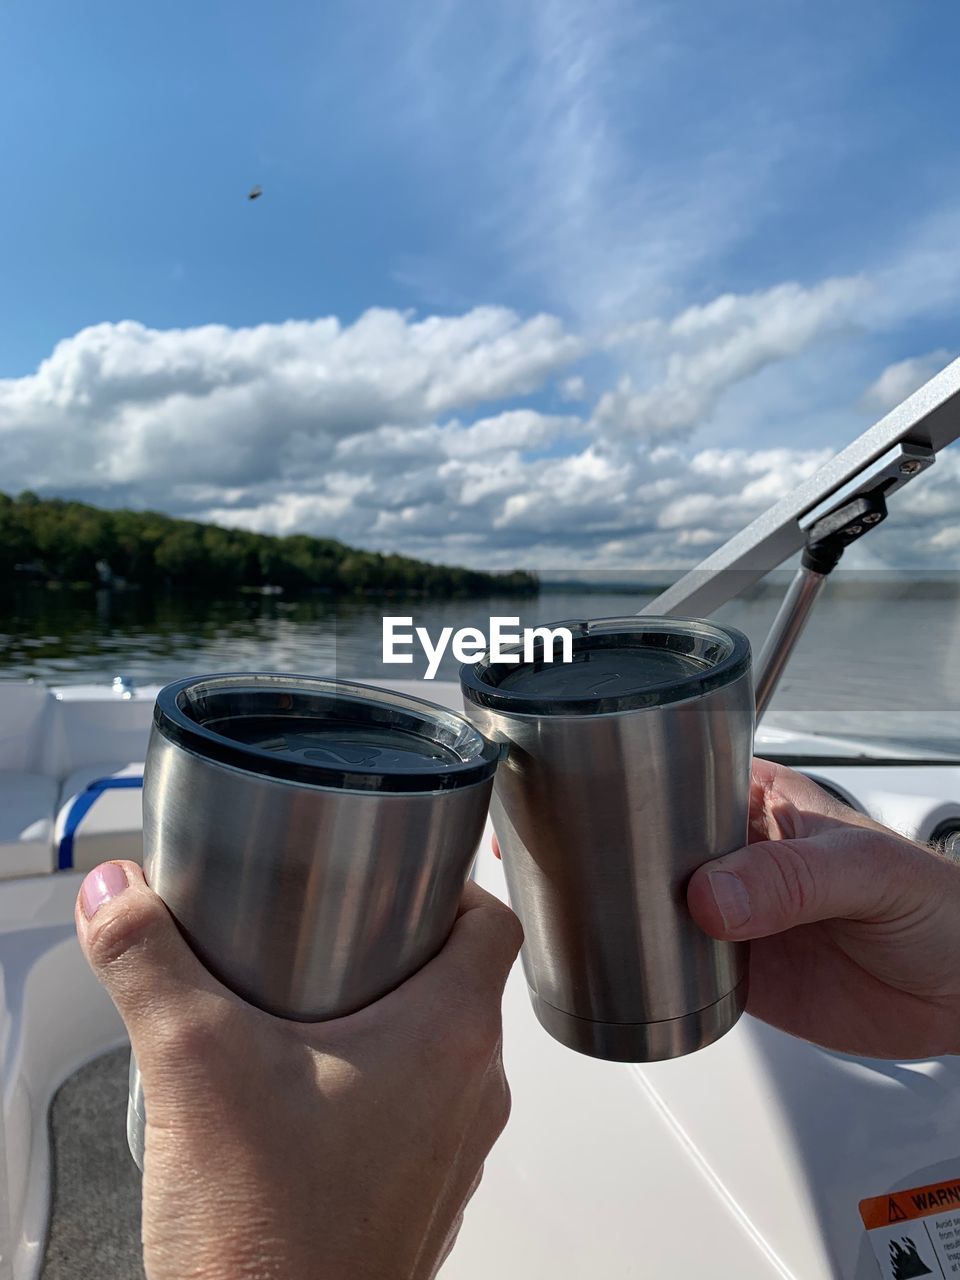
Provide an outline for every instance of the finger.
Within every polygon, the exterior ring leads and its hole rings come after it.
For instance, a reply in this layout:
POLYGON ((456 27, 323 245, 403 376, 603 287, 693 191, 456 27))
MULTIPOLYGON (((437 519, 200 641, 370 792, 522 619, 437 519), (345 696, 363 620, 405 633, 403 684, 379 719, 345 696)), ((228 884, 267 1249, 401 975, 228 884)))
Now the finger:
POLYGON ((141 868, 133 862, 107 862, 90 871, 82 883, 75 909, 76 928, 82 952, 115 1004, 132 1038, 149 1035, 150 1026, 157 1024, 157 1014, 166 1011, 182 1012, 190 993, 220 993, 224 990, 201 964, 187 944, 161 899, 146 885, 141 868))
POLYGON ((495 1009, 498 1013, 506 980, 519 951, 523 937, 519 920, 508 906, 475 883, 469 882, 461 899, 460 911, 449 939, 439 954, 394 993, 408 1003, 412 1015, 419 1021, 436 1019, 439 1011, 495 1009))
POLYGON ((801 838, 827 831, 839 825, 851 825, 886 833, 886 829, 826 792, 811 779, 780 764, 757 758, 753 763, 750 797, 749 841, 801 838))
POLYGON ((877 922, 902 918, 912 911, 926 911, 947 892, 957 893, 956 869, 931 852, 889 833, 843 826, 806 839, 786 839, 755 843, 700 867, 688 886, 688 904, 695 921, 711 936, 727 939, 759 938, 779 933, 795 926, 830 919, 872 920, 877 922))
POLYGON ((492 850, 497 860, 502 858, 501 850, 497 836, 495 833, 492 837, 492 850))
MULTIPOLYGON (((519 919, 508 905, 473 881, 468 881, 461 897, 458 916, 453 931, 441 954, 452 979, 461 981, 483 969, 483 986, 490 989, 499 999, 523 941, 523 931, 519 919)), ((429 965, 422 972, 427 973, 429 965)))

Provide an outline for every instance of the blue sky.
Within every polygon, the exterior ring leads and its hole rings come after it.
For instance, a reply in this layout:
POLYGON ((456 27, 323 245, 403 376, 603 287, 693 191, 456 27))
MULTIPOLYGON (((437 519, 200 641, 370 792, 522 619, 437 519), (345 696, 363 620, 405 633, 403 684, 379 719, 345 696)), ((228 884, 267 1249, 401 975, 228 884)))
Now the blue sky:
MULTIPOLYGON (((7 439, 8 486, 144 505, 282 531, 303 527, 367 545, 485 563, 635 563, 695 558, 755 512, 760 500, 716 479, 738 449, 752 456, 760 496, 794 482, 959 349, 960 169, 957 163, 959 9, 951 3, 806 3, 568 0, 410 3, 83 5, 13 1, 0 16, 0 111, 5 195, 0 214, 0 441, 7 439), (481 475, 490 448, 516 452, 518 483, 481 475), (372 307, 398 313, 384 349, 384 326, 350 327, 372 307), (340 338, 285 325, 337 317, 340 338), (193 442, 200 457, 193 483, 181 452, 193 442), (555 327, 546 337, 532 321, 544 313, 555 327)), ((913 528, 908 544, 921 559, 960 555, 947 530, 913 528)))

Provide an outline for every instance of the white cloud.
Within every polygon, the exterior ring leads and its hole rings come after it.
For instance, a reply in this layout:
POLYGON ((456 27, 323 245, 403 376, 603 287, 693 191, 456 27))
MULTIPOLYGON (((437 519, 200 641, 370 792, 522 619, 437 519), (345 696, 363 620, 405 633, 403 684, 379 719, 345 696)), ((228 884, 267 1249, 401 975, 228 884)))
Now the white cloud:
POLYGON ((930 546, 936 550, 951 551, 956 550, 960 551, 960 527, 952 526, 939 530, 930 540, 930 546))
POLYGON ((210 483, 240 486, 285 477, 308 486, 342 439, 390 423, 422 424, 458 408, 530 393, 580 354, 582 343, 546 314, 523 320, 505 308, 482 307, 459 316, 416 319, 395 311, 372 310, 347 327, 332 318, 238 329, 216 326, 157 331, 131 321, 93 326, 60 343, 32 376, 0 381, 0 437, 4 450, 5 486, 51 488, 82 484, 106 490, 129 486, 167 490, 210 483))
POLYGON ((911 357, 887 366, 873 383, 864 391, 863 402, 865 407, 883 413, 895 407, 953 360, 956 354, 941 348, 923 355, 911 357))
POLYGON ((569 401, 583 401, 586 397, 586 386, 585 379, 580 375, 575 375, 565 379, 560 383, 559 390, 562 399, 569 401))
MULTIPOLYGON (((711 418, 730 389, 785 362, 823 337, 844 333, 869 286, 857 277, 721 297, 618 335, 617 342, 649 371, 645 384, 623 381, 573 412, 551 414, 516 399, 553 388, 575 361, 588 356, 594 382, 597 353, 553 316, 522 317, 499 307, 419 320, 397 312, 370 311, 349 327, 329 318, 238 330, 217 326, 159 332, 131 322, 94 326, 61 343, 32 376, 0 382, 0 438, 4 489, 70 494, 111 505, 145 506, 265 531, 316 533, 377 549, 493 567, 516 565, 562 570, 689 565, 812 474, 831 450, 805 447, 735 448, 710 442, 711 418)), ((943 458, 932 474, 897 497, 898 538, 870 540, 890 558, 960 562, 951 533, 959 465, 943 458)))
POLYGON ((681 547, 714 548, 721 539, 715 529, 699 527, 683 529, 678 536, 678 543, 681 547))
POLYGON ((705 305, 689 307, 668 324, 647 325, 619 336, 620 343, 639 336, 663 350, 663 376, 651 386, 638 390, 629 374, 622 376, 614 390, 603 393, 596 407, 595 421, 601 430, 621 429, 633 435, 648 438, 676 431, 687 432, 707 422, 723 391, 768 366, 790 358, 823 336, 851 328, 859 305, 870 292, 866 281, 858 277, 830 279, 809 289, 793 282, 745 295, 726 294, 705 305))
POLYGON ((684 494, 665 505, 658 514, 657 523, 660 528, 669 530, 681 529, 689 525, 695 525, 702 520, 714 517, 718 514, 718 498, 714 493, 694 492, 684 494))
POLYGON ((455 419, 441 426, 434 423, 423 427, 381 426, 367 433, 351 435, 338 443, 334 452, 337 460, 425 459, 432 462, 445 456, 456 458, 483 458, 507 450, 530 450, 548 442, 555 443, 572 434, 583 433, 583 422, 575 416, 551 415, 528 409, 506 410, 492 418, 481 418, 465 426, 455 419))

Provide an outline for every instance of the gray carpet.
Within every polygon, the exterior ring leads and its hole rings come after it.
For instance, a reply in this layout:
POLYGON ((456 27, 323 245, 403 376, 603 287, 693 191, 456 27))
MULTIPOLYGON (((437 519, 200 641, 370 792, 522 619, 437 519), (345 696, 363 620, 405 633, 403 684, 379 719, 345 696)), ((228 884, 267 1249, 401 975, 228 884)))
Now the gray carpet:
POLYGON ((64 1083, 54 1099, 50 1114, 53 1174, 51 1219, 41 1280, 143 1280, 140 1239, 140 1177, 127 1149, 125 1129, 129 1052, 126 1048, 107 1054, 82 1068, 64 1083))

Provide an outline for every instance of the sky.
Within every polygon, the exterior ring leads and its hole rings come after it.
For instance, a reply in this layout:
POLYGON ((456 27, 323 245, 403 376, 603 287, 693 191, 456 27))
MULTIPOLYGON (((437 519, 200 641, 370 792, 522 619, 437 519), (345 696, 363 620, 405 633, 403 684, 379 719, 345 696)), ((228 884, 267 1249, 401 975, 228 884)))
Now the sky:
MULTIPOLYGON (((0 12, 0 491, 58 495, 280 533, 311 532, 368 548, 484 567, 565 571, 685 567, 718 545, 960 353, 960 87, 955 68, 960 8, 950 1, 620 0, 340 0, 141 5, 8 0, 0 12)), ((890 521, 857 550, 858 564, 960 568, 959 445, 899 496, 890 521)))

